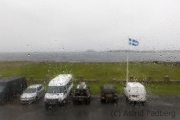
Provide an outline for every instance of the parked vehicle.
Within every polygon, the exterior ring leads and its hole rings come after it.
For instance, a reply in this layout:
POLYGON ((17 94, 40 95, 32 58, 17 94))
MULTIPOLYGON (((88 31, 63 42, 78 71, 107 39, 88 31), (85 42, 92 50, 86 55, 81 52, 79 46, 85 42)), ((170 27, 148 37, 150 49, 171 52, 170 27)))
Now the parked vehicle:
POLYGON ((107 85, 103 85, 101 88, 101 92, 100 99, 101 97, 101 102, 107 102, 108 101, 117 102, 118 96, 116 92, 116 87, 115 89, 114 85, 110 84, 105 84, 107 85))
POLYGON ((25 103, 29 103, 29 104, 33 102, 38 101, 42 96, 43 98, 43 96, 45 92, 44 87, 40 84, 35 84, 30 86, 24 91, 23 92, 23 93, 20 97, 20 101, 22 104, 25 103))
POLYGON ((64 104, 66 102, 67 98, 70 94, 73 86, 73 76, 70 74, 60 74, 49 82, 48 87, 47 93, 45 94, 44 101, 46 107, 47 109, 49 105, 62 104, 64 104))
POLYGON ((12 98, 17 96, 18 95, 22 94, 23 90, 25 90, 27 87, 27 85, 25 77, 17 76, 15 77, 11 77, 0 80, 0 102, 2 102, 12 99, 12 98))
POLYGON ((73 99, 74 104, 80 103, 81 102, 85 102, 87 104, 91 103, 90 102, 90 94, 89 87, 84 83, 86 82, 81 82, 81 83, 77 85, 76 89, 74 90, 73 99))
POLYGON ((124 87, 124 94, 127 100, 131 102, 141 102, 144 106, 144 104, 146 100, 146 90, 145 88, 141 83, 137 82, 127 82, 127 83, 124 87))

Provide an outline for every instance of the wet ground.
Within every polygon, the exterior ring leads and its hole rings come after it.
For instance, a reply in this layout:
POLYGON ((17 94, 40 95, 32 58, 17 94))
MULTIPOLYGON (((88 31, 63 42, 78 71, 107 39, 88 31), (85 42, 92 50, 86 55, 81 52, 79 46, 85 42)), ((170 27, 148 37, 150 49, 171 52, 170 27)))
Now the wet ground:
POLYGON ((88 105, 84 104, 74 105, 69 97, 69 101, 63 106, 53 106, 46 110, 43 103, 43 99, 36 103, 28 105, 22 105, 19 103, 19 99, 15 99, 6 103, 7 104, 1 105, 0 106, 0 120, 41 120, 39 119, 46 120, 60 120, 58 119, 65 120, 121 120, 119 119, 128 120, 132 120, 130 119, 137 120, 167 120, 171 119, 176 120, 180 120, 180 96, 167 96, 163 95, 159 96, 153 95, 148 95, 147 100, 148 98, 147 102, 144 107, 140 104, 138 104, 132 105, 128 103, 127 102, 123 95, 119 95, 119 99, 117 104, 111 103, 102 104, 99 100, 99 96, 97 95, 93 95, 91 101, 92 102, 88 105))

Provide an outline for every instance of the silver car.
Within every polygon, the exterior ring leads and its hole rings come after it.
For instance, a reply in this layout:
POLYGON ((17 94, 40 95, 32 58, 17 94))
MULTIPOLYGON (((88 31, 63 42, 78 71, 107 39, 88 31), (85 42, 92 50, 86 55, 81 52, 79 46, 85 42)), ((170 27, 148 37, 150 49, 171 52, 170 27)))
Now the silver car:
POLYGON ((40 84, 35 84, 30 86, 24 91, 23 92, 23 93, 20 97, 20 101, 22 104, 25 103, 29 103, 29 104, 36 101, 42 97, 43 97, 43 96, 45 92, 44 87, 40 84))

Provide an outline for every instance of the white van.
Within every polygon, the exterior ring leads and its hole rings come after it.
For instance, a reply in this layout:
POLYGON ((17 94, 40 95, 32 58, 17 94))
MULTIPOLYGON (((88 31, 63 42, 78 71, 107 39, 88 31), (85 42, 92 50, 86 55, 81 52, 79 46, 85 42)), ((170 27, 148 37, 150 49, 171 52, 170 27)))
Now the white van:
POLYGON ((67 98, 71 92, 71 91, 73 87, 73 76, 70 74, 60 74, 50 81, 48 85, 48 89, 44 97, 44 102, 47 109, 49 105, 59 104, 63 104, 65 103, 67 98))
POLYGON ((146 101, 146 92, 145 88, 141 83, 137 82, 127 82, 125 86, 124 87, 124 95, 126 96, 127 100, 129 100, 131 102, 142 102, 143 106, 146 101))

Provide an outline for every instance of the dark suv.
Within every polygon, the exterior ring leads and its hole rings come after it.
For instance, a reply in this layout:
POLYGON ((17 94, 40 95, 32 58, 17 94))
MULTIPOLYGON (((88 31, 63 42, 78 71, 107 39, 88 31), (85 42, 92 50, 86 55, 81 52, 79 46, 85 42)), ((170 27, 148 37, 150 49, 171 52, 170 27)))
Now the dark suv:
POLYGON ((76 89, 74 90, 73 99, 73 103, 75 104, 79 103, 84 102, 87 104, 91 103, 90 102, 90 96, 89 87, 84 83, 86 82, 81 82, 81 83, 77 85, 76 89))
POLYGON ((105 84, 107 85, 103 85, 101 88, 101 96, 100 96, 102 104, 104 102, 110 101, 115 102, 117 102, 118 96, 116 92, 116 87, 115 89, 114 85, 110 84, 105 84))

